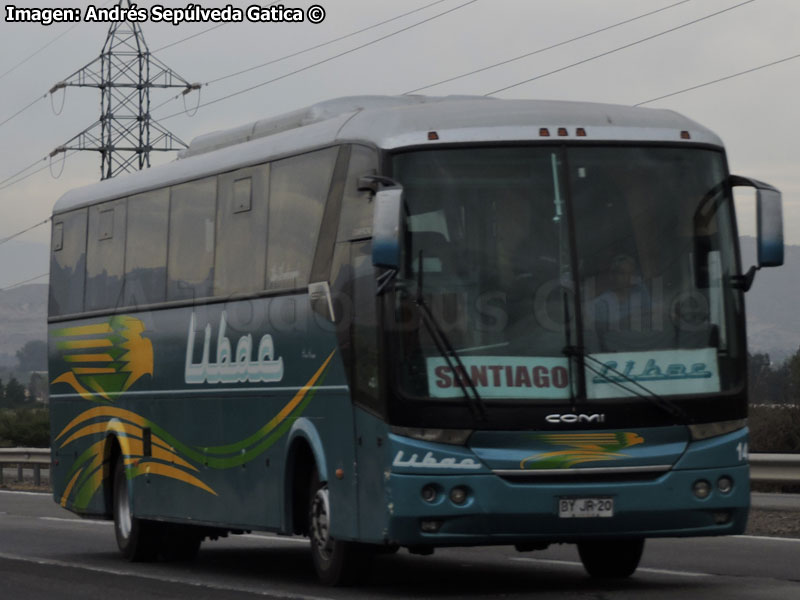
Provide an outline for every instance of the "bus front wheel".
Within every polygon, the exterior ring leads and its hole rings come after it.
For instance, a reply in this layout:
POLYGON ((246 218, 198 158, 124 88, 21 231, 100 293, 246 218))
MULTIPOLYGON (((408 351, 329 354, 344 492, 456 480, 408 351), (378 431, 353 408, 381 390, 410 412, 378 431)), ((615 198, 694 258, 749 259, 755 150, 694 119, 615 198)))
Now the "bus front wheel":
POLYGON ((121 456, 115 463, 113 486, 113 515, 117 544, 122 554, 129 560, 135 562, 146 562, 156 560, 158 551, 158 539, 155 523, 138 519, 132 515, 129 487, 124 465, 124 460, 121 456))
POLYGON ((371 554, 364 545, 353 542, 336 540, 330 534, 331 517, 328 488, 326 484, 319 481, 318 473, 315 469, 312 474, 309 488, 308 517, 308 526, 312 559, 318 578, 322 583, 335 586, 352 585, 358 581, 368 568, 371 554))
POLYGON ((603 540, 578 542, 578 549, 584 569, 593 577, 598 578, 624 578, 634 574, 639 564, 644 546, 644 539, 632 539, 630 540, 603 540))

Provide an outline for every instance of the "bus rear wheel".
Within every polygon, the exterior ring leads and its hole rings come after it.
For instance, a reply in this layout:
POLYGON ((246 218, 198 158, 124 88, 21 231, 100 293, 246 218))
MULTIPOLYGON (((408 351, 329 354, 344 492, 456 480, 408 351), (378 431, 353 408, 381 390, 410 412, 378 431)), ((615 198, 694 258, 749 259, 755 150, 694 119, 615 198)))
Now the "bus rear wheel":
POLYGON ((644 546, 644 539, 633 539, 631 540, 603 540, 578 542, 578 549, 581 560, 585 569, 593 578, 625 578, 635 573, 640 561, 644 546))
POLYGON ((309 534, 313 564, 319 580, 326 585, 339 586, 351 585, 360 580, 368 568, 372 554, 365 545, 352 542, 337 540, 330 535, 331 515, 327 483, 320 482, 316 468, 312 474, 309 489, 308 516, 309 534))
POLYGON ((124 557, 133 562, 148 562, 157 559, 158 547, 157 524, 136 518, 132 515, 129 486, 124 465, 124 460, 121 456, 115 463, 113 486, 113 515, 117 544, 124 557))

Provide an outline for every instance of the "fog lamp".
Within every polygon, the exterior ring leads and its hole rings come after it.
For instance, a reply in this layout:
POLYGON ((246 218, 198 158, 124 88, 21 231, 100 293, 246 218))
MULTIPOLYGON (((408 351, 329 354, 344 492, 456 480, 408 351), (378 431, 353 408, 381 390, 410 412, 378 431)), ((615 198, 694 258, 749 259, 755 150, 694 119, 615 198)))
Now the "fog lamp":
POLYGON ((436 533, 441 528, 442 524, 442 520, 423 520, 421 523, 421 528, 422 532, 427 533, 436 533))
POLYGON ((726 523, 730 522, 731 518, 731 511, 716 511, 713 513, 713 517, 715 524, 720 525, 726 524, 726 523))

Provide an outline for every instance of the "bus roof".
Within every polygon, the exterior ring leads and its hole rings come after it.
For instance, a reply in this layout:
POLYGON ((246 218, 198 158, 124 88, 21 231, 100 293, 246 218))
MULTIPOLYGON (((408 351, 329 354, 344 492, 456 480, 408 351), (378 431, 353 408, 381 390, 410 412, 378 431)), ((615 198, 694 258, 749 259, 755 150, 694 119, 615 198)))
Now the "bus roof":
POLYGON ((197 136, 176 161, 138 173, 107 180, 65 193, 54 206, 54 213, 61 213, 75 208, 241 168, 309 150, 343 142, 363 142, 386 150, 453 143, 544 141, 541 129, 547 129, 550 140, 612 141, 700 143, 722 146, 721 140, 710 130, 672 111, 594 103, 538 100, 508 100, 474 96, 359 96, 339 98, 228 130, 197 136), (578 127, 586 135, 578 137, 578 127))

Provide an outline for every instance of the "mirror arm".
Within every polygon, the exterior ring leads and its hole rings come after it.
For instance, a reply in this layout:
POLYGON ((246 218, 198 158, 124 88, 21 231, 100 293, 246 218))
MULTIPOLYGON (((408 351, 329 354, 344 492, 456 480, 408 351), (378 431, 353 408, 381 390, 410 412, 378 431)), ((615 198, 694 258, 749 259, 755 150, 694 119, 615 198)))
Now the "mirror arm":
POLYGON ((756 272, 762 267, 751 266, 745 274, 731 277, 731 284, 736 289, 740 289, 745 292, 749 291, 753 283, 756 272))
POLYGON ((395 280, 398 273, 398 269, 390 269, 383 272, 376 278, 377 282, 376 296, 381 296, 385 292, 387 287, 395 280))
POLYGON ((370 191, 376 194, 382 187, 386 188, 399 187, 399 183, 389 177, 378 175, 366 175, 358 178, 358 191, 370 191))

